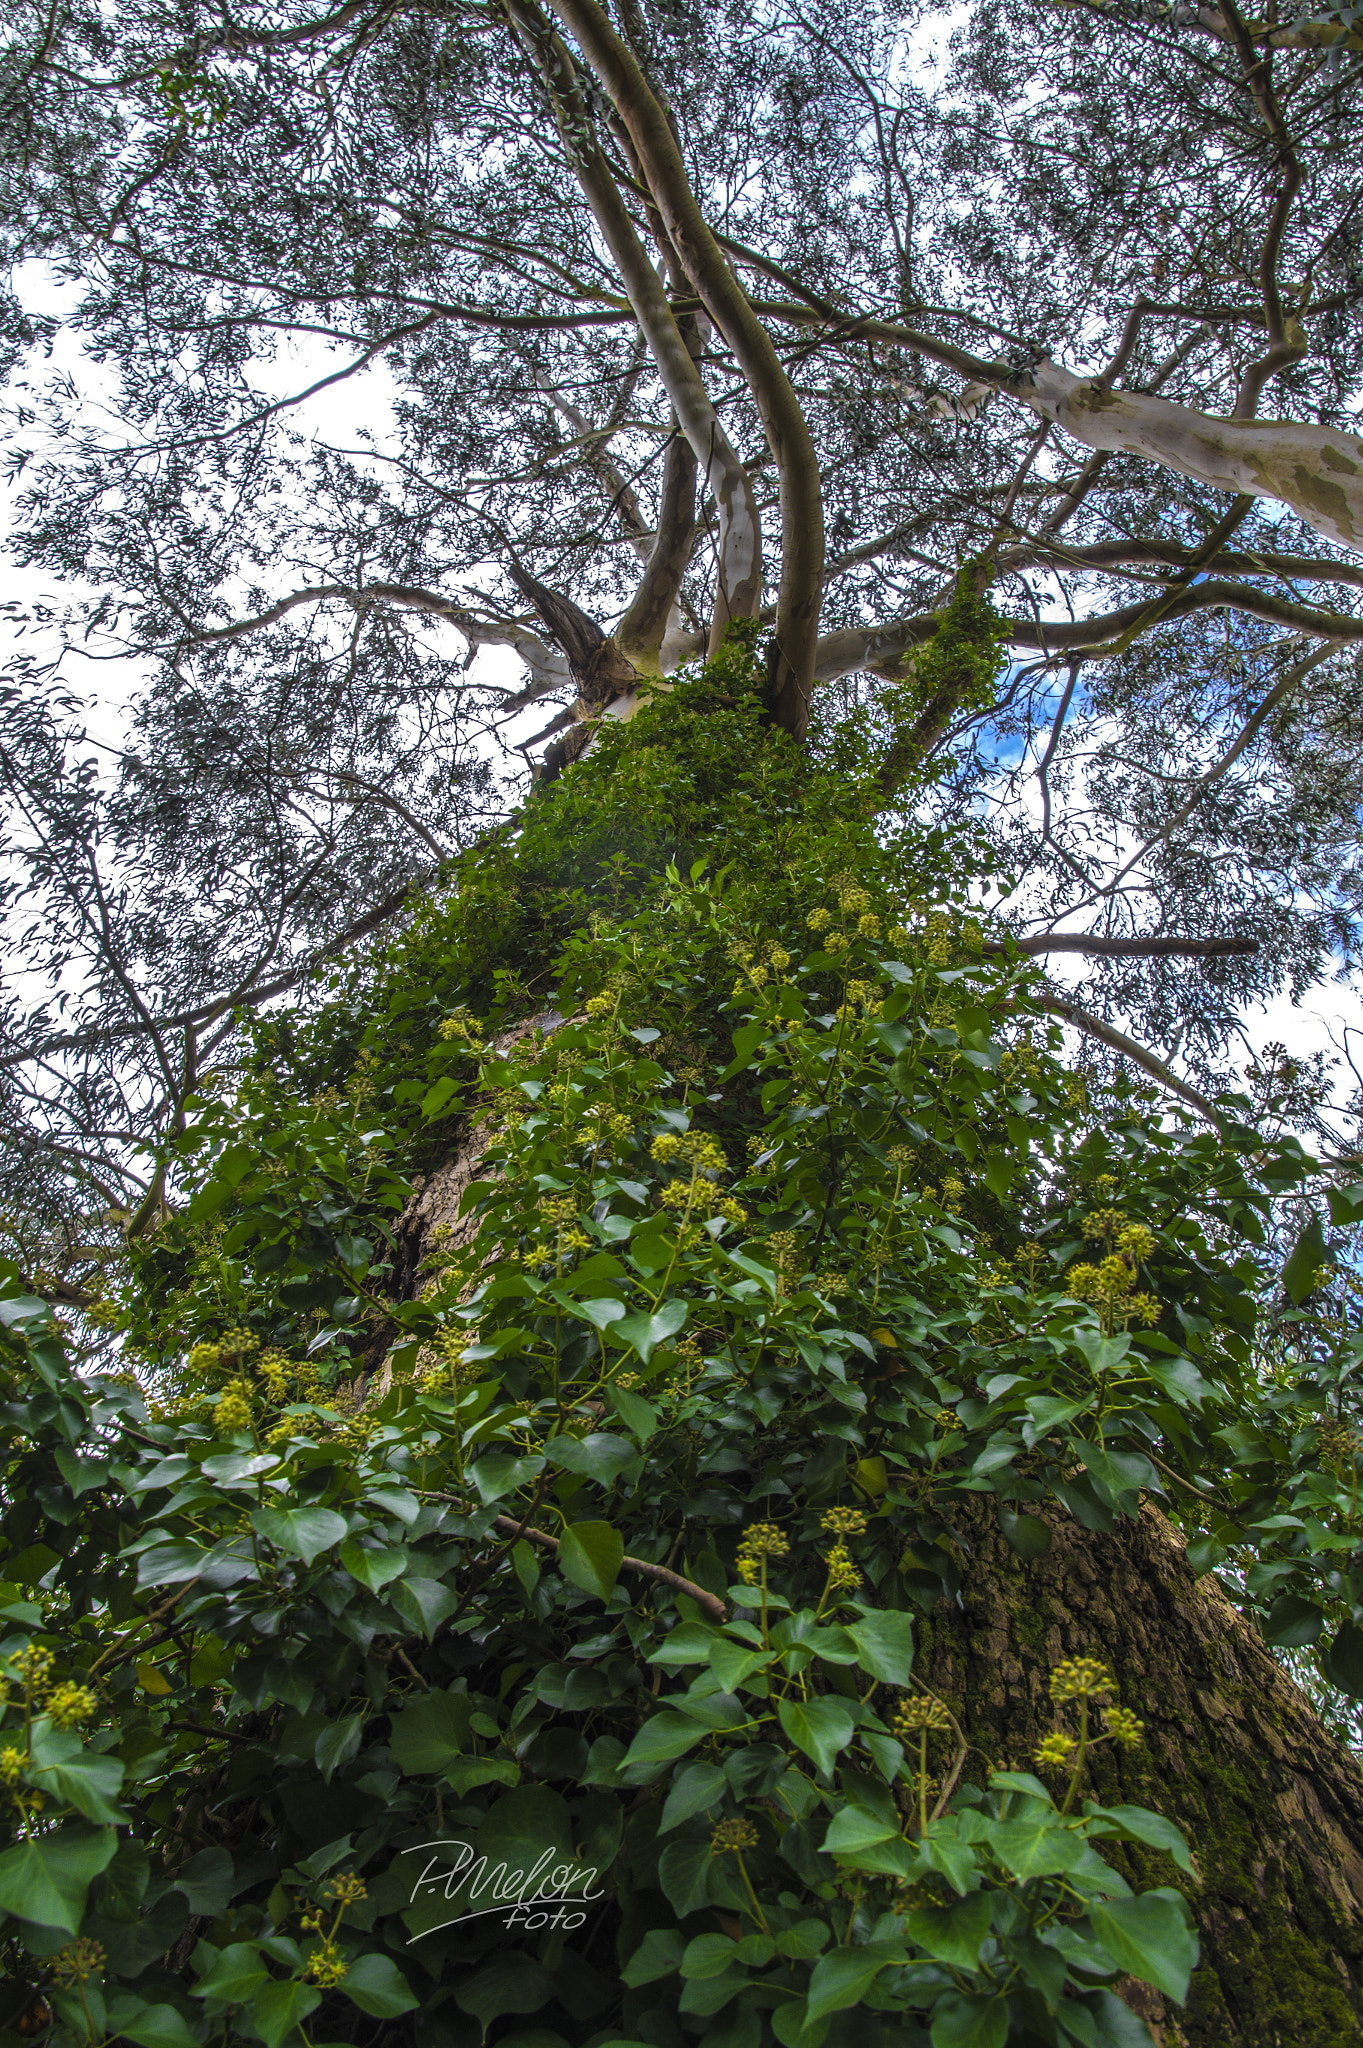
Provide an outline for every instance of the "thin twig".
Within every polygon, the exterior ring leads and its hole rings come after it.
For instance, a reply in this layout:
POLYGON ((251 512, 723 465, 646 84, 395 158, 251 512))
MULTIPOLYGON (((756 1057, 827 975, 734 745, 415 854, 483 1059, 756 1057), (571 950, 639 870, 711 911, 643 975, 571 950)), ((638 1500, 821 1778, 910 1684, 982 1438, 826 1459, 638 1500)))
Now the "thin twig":
MULTIPOLYGON (((669 1585, 693 1598, 713 1620, 721 1623, 727 1619, 727 1608, 721 1599, 664 1566, 626 1556, 621 1559, 621 1569, 633 1572, 669 1585)), ((560 1546, 560 1539, 508 1516, 498 1516, 493 1526, 504 1532, 513 1532, 513 1539, 520 1537, 556 1552, 560 1546)))
MULTIPOLYGON (((113 1666, 123 1661, 125 1656, 153 1646, 143 1639, 135 1642, 131 1639, 140 1636, 142 1630, 170 1612, 177 1602, 199 1582, 197 1575, 185 1583, 156 1608, 149 1613, 98 1658, 90 1668, 87 1675, 93 1679, 105 1666, 113 1666)), ((157 1642, 164 1639, 165 1630, 157 1642)))

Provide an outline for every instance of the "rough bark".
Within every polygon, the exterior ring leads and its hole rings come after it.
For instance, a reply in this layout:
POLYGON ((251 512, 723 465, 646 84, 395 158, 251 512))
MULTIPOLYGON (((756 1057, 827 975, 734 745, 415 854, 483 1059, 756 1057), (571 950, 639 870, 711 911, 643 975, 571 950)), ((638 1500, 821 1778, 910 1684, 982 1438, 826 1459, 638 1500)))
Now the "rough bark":
MULTIPOLYGON (((468 1243, 478 1227, 478 1217, 461 1215, 461 1205, 468 1188, 481 1177, 481 1164, 495 1136, 494 1126, 485 1120, 470 1122, 460 1133, 452 1152, 429 1174, 414 1176, 414 1190, 394 1229, 396 1252, 393 1282, 399 1298, 409 1298, 421 1293, 423 1262, 437 1249, 455 1252, 468 1243)), ((494 1039, 494 1051, 502 1057, 528 1036, 548 1037, 566 1022, 561 1013, 547 1009, 522 1020, 494 1039)))
POLYGON ((1051 1669, 1066 1656, 1097 1655, 1109 1663, 1121 1698, 1145 1720, 1146 1744, 1135 1752, 1100 1751, 1093 1770, 1093 1794, 1105 1803, 1144 1803, 1182 1825, 1193 1846, 1202 1882, 1193 1883, 1157 1851, 1131 1849, 1126 1875, 1182 1888, 1200 1925, 1203 1957, 1182 2013, 1140 1986, 1122 1987, 1168 2048, 1341 2048, 1363 2041, 1363 1772, 1322 1727, 1312 1708, 1211 1578, 1195 1579, 1178 1534, 1150 1505, 1108 1535, 1092 1535, 1055 1510, 1051 1546, 1043 1558, 1025 1563, 1004 1543, 991 1508, 981 1508, 960 1531, 968 1546, 959 1608, 941 1607, 923 1624, 919 1669, 993 1762, 1005 1757, 1026 1767, 1031 1747, 1055 1725, 1047 1685, 1051 1669))

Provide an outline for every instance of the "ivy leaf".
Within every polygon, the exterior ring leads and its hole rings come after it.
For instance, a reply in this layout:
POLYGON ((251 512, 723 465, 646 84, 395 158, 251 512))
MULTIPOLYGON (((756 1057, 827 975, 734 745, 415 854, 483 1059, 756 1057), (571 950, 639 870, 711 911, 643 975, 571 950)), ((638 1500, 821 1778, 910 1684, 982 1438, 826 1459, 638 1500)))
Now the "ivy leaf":
POLYGON ((431 1690, 395 1716, 390 1727, 390 1750, 393 1761, 404 1776, 442 1774, 453 1760, 463 1754, 468 1738, 473 1704, 468 1695, 431 1690))
POLYGON ((427 1576, 413 1575, 398 1581, 390 1597, 392 1606, 431 1640, 440 1624, 452 1614, 458 1605, 458 1596, 452 1589, 427 1576))
POLYGON ((193 1988, 197 1995, 222 2005, 241 2004, 251 1999, 260 1985, 267 1980, 268 1970, 260 1950, 252 1943, 232 1943, 222 1950, 193 1988))
POLYGON ((830 2014, 859 2004, 883 1968, 907 1960, 903 1944, 876 1940, 857 1947, 840 1947, 821 1957, 811 1973, 807 1998, 807 2020, 814 2023, 830 2014))
POLYGON ((329 1783, 336 1770, 352 1760, 359 1750, 363 1729, 363 1719, 359 1714, 346 1716, 327 1726, 317 1737, 314 1750, 315 1761, 322 1773, 325 1782, 329 1783))
POLYGON ((554 1466, 594 1480, 604 1487, 611 1486, 622 1473, 638 1464, 638 1451, 626 1439, 608 1432, 594 1432, 582 1438, 565 1435, 556 1436, 547 1446, 548 1459, 554 1466))
POLYGON ((783 1699, 778 1702, 778 1715, 785 1733, 794 1744, 812 1759, 820 1772, 830 1776, 837 1755, 850 1743, 856 1727, 851 1709, 840 1700, 821 1698, 807 1701, 783 1699))
POLYGON ((378 1593, 406 1568, 410 1554, 405 1548, 398 1546, 367 1547, 354 1537, 349 1537, 340 1546, 339 1555, 341 1563, 354 1578, 372 1592, 378 1593))
POLYGON ((112 1827, 93 1829, 65 1828, 56 1833, 23 1841, 0 1853, 0 1909, 27 1923, 55 1928, 74 1936, 81 1927, 89 1884, 108 1866, 116 1851, 118 1837, 112 1827))
POLYGON ((328 1509, 310 1507, 294 1509, 262 1509, 254 1511, 248 1518, 255 1532, 277 1548, 300 1558, 305 1566, 310 1566, 322 1552, 341 1542, 347 1536, 347 1524, 342 1516, 328 1509))
POLYGON ((857 1647, 859 1664, 869 1675, 884 1682, 903 1684, 911 1671, 914 1654, 914 1622, 909 1614, 891 1610, 878 1610, 864 1615, 848 1626, 847 1632, 857 1647))
POLYGON ((390 1957, 373 1951, 350 1963, 339 1989, 364 2012, 375 2017, 388 2019, 416 2009, 419 2003, 402 1973, 390 1957))
POLYGON ((676 1776, 664 1806, 658 1828, 660 1836, 699 1812, 709 1812, 726 1793, 727 1780, 722 1769, 712 1764, 698 1763, 688 1767, 676 1776))
POLYGON ((493 2021, 505 2015, 534 2013, 554 1997, 554 1982, 542 1966, 531 1958, 508 1952, 495 1956, 489 1963, 457 1982, 454 1995, 456 2003, 480 2022, 485 2036, 493 2021))
POLYGON ((1009 2029, 1009 2006, 1004 1998, 949 1993, 938 2001, 933 2010, 930 2029, 932 2048, 1004 2048, 1009 2029))
MULTIPOLYGON (((1112 1824, 1112 1829, 1124 1838, 1134 1838, 1168 1853, 1179 1867, 1191 1873, 1193 1869, 1192 1855, 1182 1831, 1165 1817, 1143 1808, 1126 1805, 1102 1807, 1086 1801, 1085 1812, 1093 1820, 1112 1824)), ((1102 1833, 1108 1830, 1101 1828, 1090 1832, 1102 1833)))
POLYGON ((421 1115, 424 1121, 430 1121, 440 1115, 452 1098, 458 1091, 458 1083, 451 1077, 445 1076, 435 1082, 426 1094, 421 1103, 421 1115))
POLYGON ((1086 1845, 1081 1835, 1057 1822, 1050 1805, 1034 1814, 997 1823, 991 1828, 988 1839, 991 1850, 1020 1881, 1073 1870, 1085 1859, 1086 1845))
POLYGON ((1136 1495, 1143 1490, 1162 1491, 1156 1472, 1148 1458, 1138 1453, 1115 1452, 1080 1438, 1071 1438, 1070 1443, 1094 1484, 1100 1496, 1114 1506, 1134 1514, 1136 1495))
POLYGON ((1322 1632, 1325 1616, 1317 1603, 1291 1594, 1283 1594, 1273 1602, 1263 1622, 1264 1635, 1268 1642, 1284 1647, 1304 1647, 1313 1644, 1322 1632))
POLYGON ((686 1321, 688 1302, 674 1297, 655 1313, 639 1312, 623 1317, 614 1323, 612 1335, 637 1352, 643 1362, 647 1365, 654 1349, 676 1335, 686 1321))
POLYGON ((572 1584, 604 1601, 608 1600, 617 1580, 624 1553, 623 1540, 615 1529, 603 1520, 576 1523, 565 1530, 560 1541, 558 1560, 561 1572, 572 1584))
POLYGON ((978 1965, 981 1946, 990 1930, 994 1895, 987 1891, 978 1891, 948 1907, 928 1907, 908 1912, 903 1917, 904 1930, 908 1938, 935 1959, 962 1970, 974 1970, 978 1965))
POLYGON ((444 1774, 447 1781, 459 1796, 483 1784, 497 1784, 514 1788, 520 1781, 520 1766, 512 1759, 462 1757, 454 1760, 447 1766, 444 1774))
POLYGON ((1332 1187, 1327 1190, 1327 1198, 1332 1222, 1339 1227, 1348 1227, 1363 1220, 1363 1183, 1355 1183, 1345 1187, 1332 1187))
POLYGON ((678 1971, 684 1946, 684 1937, 676 1928, 650 1930, 621 1972, 621 1981, 629 1988, 637 1988, 678 1971))
POLYGON ((1363 1631, 1356 1622, 1346 1619, 1333 1641, 1322 1654, 1322 1665, 1328 1678, 1343 1691, 1355 1697, 1363 1697, 1363 1631))
POLYGON ((605 1330, 610 1324, 619 1322, 626 1314, 625 1303, 609 1296, 583 1301, 575 1301, 562 1290, 553 1290, 554 1299, 562 1296, 564 1303, 572 1313, 585 1317, 599 1332, 605 1330))
POLYGON ((112 2000, 108 2012, 110 2033, 136 2044, 136 2048, 199 2048, 198 2036, 175 2007, 165 2003, 151 2004, 138 1996, 125 1994, 112 2000))
POLYGON ((637 1732, 621 1763, 621 1769, 629 1771, 644 1767, 659 1766, 684 1754, 712 1732, 699 1722, 677 1713, 665 1710, 651 1716, 637 1732))
POLYGON ((199 1546, 187 1543, 157 1544, 142 1552, 138 1560, 137 1585, 141 1589, 183 1582, 201 1575, 211 1553, 199 1546))
POLYGON ((501 1453, 492 1453, 478 1459, 469 1470, 483 1503, 491 1503, 517 1490, 544 1470, 545 1459, 538 1455, 512 1455, 501 1453))
POLYGON ((1087 1398, 1078 1400, 1047 1395, 1026 1397, 1024 1404, 1031 1421, 1033 1441, 1050 1431, 1070 1421, 1089 1406, 1087 1398))
POLYGON ((124 1767, 116 1758, 89 1753, 75 1731, 58 1729, 44 1716, 33 1725, 29 1779, 40 1789, 54 1794, 95 1823, 115 1826, 126 1822, 127 1816, 116 1802, 123 1781, 124 1767))
POLYGON ((1281 1276, 1284 1287, 1294 1306, 1300 1306, 1312 1291, 1321 1268, 1326 1265, 1328 1258, 1321 1219, 1315 1214, 1301 1232, 1291 1253, 1283 1266, 1281 1276))
POLYGON ((658 1424, 657 1412, 650 1402, 631 1390, 613 1386, 607 1390, 610 1405, 630 1432, 644 1445, 656 1431, 658 1424))
POLYGON ((1051 1545, 1052 1535, 1050 1527, 1042 1517, 1018 1512, 1000 1504, 998 1514, 999 1528, 1012 1549, 1024 1559, 1033 1560, 1045 1554, 1051 1545))
MULTIPOLYGON (((687 1944, 681 1961, 681 1974, 689 1980, 705 1980, 721 1976, 729 1969, 734 1960, 738 1944, 732 1936, 721 1933, 708 1932, 695 1937, 687 1944)), ((695 1846, 708 1847, 703 1843, 695 1846)))
POLYGON ((1189 1978, 1198 1961, 1199 1945, 1184 1898, 1173 1889, 1161 1888, 1136 1896, 1089 1903, 1089 1919, 1095 1935, 1119 1969, 1152 1984, 1180 2005, 1186 2000, 1189 1978))
POLYGON ((294 1978, 268 1981, 256 1992, 252 2007, 252 2022, 254 2029, 267 2048, 282 2048, 283 2041, 321 2004, 321 1991, 294 1978))
POLYGON ((901 1832, 897 1826, 861 1808, 849 1804, 839 1809, 833 1817, 822 1845, 825 1853, 851 1855, 898 1837, 901 1832))
POLYGON ((267 1471, 277 1469, 281 1462, 278 1453, 232 1453, 207 1458, 199 1469, 204 1477, 223 1487, 244 1486, 267 1471))
POLYGON ((709 1840, 703 1837, 698 1840, 674 1840, 663 1850, 658 1867, 658 1882, 679 1918, 701 1909, 707 1904, 709 1874, 714 1858, 709 1840))
POLYGON ((127 1923, 136 1921, 150 1878, 150 1863, 144 1846, 128 1836, 122 1836, 113 1859, 102 1875, 97 1895, 97 1909, 102 1917, 127 1923))
POLYGON ((178 1870, 172 1881, 175 1888, 183 1893, 191 1913, 215 1919, 224 1913, 234 1893, 235 1879, 233 1860, 230 1852, 220 1847, 212 1847, 199 1852, 178 1870))

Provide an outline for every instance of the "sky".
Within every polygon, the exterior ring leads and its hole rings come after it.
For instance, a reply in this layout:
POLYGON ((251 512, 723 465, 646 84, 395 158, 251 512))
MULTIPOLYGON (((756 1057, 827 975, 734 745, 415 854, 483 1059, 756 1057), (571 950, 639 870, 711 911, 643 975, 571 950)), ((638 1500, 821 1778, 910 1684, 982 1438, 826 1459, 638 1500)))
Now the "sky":
MULTIPOLYGON (((1355 986, 1325 984, 1315 988, 1299 1006, 1283 994, 1266 1005, 1249 1005, 1241 1014, 1248 1052, 1277 1041, 1300 1059, 1321 1052, 1334 1058, 1346 1030, 1363 1031, 1363 1009, 1355 986)), ((360 428, 367 429, 380 445, 395 432, 393 383, 381 362, 356 377, 320 390, 288 414, 291 428, 324 442, 354 450, 360 428)), ((90 663, 73 651, 64 658, 63 677, 91 702, 88 728, 92 741, 116 753, 127 709, 143 678, 144 666, 135 660, 90 663)), ((333 373, 346 360, 339 351, 289 341, 274 361, 255 364, 253 378, 265 401, 286 397, 333 373)), ((102 412, 112 433, 118 433, 106 372, 83 355, 75 335, 59 330, 50 361, 34 370, 38 380, 53 372, 68 371, 95 417, 102 412)), ((5 596, 18 605, 63 602, 63 593, 50 576, 8 565, 5 596)), ((475 656, 477 676, 514 692, 525 679, 520 662, 509 649, 483 649, 475 656)), ((25 300, 33 310, 61 314, 72 295, 34 265, 23 279, 25 300)), ((546 708, 534 704, 508 729, 507 738, 522 741, 546 724, 546 708)), ((1081 978, 1082 961, 1056 957, 1047 971, 1062 985, 1081 978)), ((0 530, 12 530, 15 517, 14 489, 0 485, 0 530)), ((436 625, 426 629, 434 635, 446 633, 461 652, 463 643, 452 627, 436 625)), ((1351 1078, 1341 1066, 1344 1096, 1350 1092, 1351 1078)))

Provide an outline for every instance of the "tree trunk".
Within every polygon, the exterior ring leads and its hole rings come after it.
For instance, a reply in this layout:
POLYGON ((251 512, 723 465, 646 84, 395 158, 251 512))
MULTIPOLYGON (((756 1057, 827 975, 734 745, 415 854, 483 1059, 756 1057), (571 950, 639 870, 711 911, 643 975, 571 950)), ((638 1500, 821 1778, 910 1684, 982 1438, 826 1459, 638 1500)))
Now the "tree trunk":
MULTIPOLYGON (((1191 1880, 1158 1851, 1107 1844, 1106 1854, 1135 1885, 1178 1885, 1199 1921, 1203 1956, 1182 2011, 1132 1979, 1119 1987, 1164 2048, 1351 2048, 1363 2043, 1363 1771, 1324 1728, 1305 1698, 1211 1577, 1195 1578, 1176 1530, 1152 1505, 1105 1536, 1089 1533, 1059 1510, 1048 1514, 1052 1543, 1042 1558, 1024 1563, 1001 1536, 992 1504, 983 1503, 961 1528, 968 1545, 959 1608, 945 1603, 920 1623, 917 1671, 944 1698, 987 1760, 1030 1771, 1033 1746, 1054 1726, 1048 1674, 1062 1659, 1086 1654, 1104 1659, 1115 1677, 1118 1700, 1145 1722, 1145 1743, 1134 1752, 1104 1746, 1093 1759, 1086 1790, 1102 1804, 1143 1804, 1180 1824, 1192 1845, 1201 1883, 1191 1880)), ((477 1126, 416 1191, 396 1230, 404 1291, 420 1291, 423 1260, 467 1241, 473 1223, 459 1214, 461 1200, 480 1170, 489 1135, 477 1126)), ((504 1034, 500 1050, 531 1029, 550 1031, 561 1019, 547 1012, 504 1034)))
POLYGON ((1093 1535, 1056 1512, 1051 1547, 1040 1559, 1024 1563, 1002 1539, 991 1506, 972 1518, 960 1607, 942 1606, 922 1625, 919 1669, 990 1759, 1029 1769, 1032 1745, 1054 1726, 1047 1675, 1062 1658, 1100 1656, 1114 1673, 1119 1701, 1145 1720, 1145 1746, 1132 1752, 1103 1748, 1094 1759, 1088 1788, 1103 1804, 1146 1804, 1178 1823, 1189 1837, 1202 1882, 1196 1885, 1155 1850, 1133 1849, 1125 1875, 1183 1888, 1200 1926, 1203 1952, 1186 2007, 1178 2013, 1146 1986, 1126 1985, 1127 2001, 1151 2023, 1164 2048, 1340 2048, 1363 2041, 1363 1773, 1320 1724, 1308 1702, 1210 1577, 1195 1580, 1180 1538, 1162 1514, 1147 1504, 1136 1523, 1124 1519, 1110 1535, 1093 1535))

